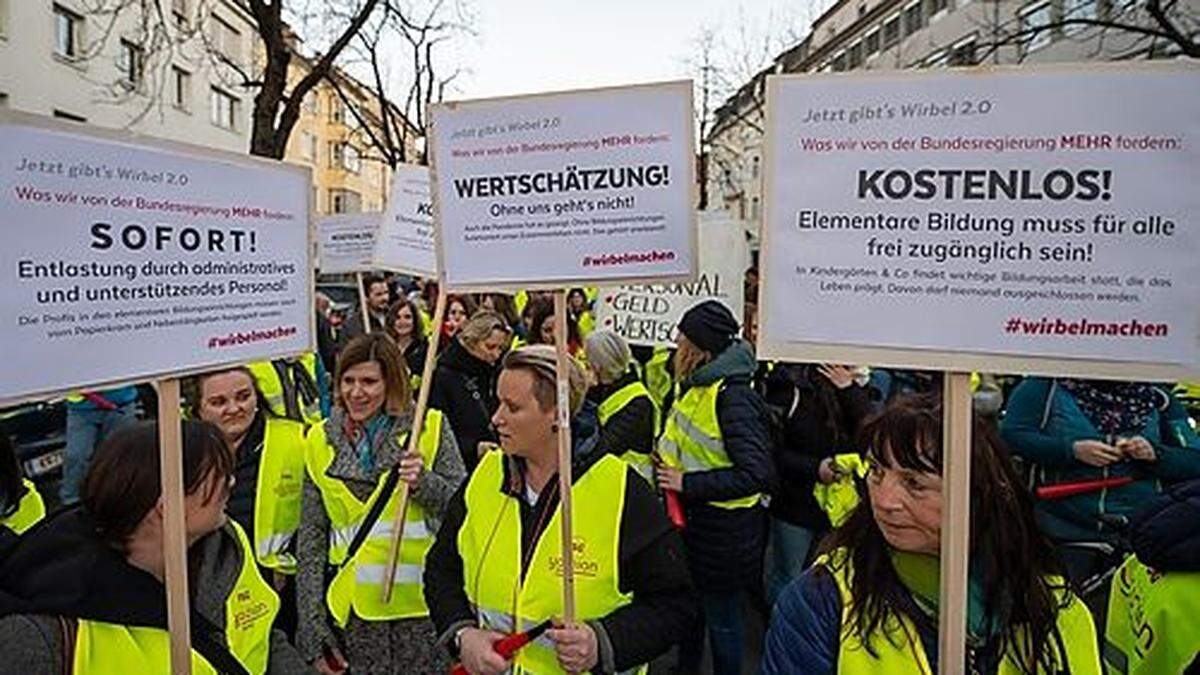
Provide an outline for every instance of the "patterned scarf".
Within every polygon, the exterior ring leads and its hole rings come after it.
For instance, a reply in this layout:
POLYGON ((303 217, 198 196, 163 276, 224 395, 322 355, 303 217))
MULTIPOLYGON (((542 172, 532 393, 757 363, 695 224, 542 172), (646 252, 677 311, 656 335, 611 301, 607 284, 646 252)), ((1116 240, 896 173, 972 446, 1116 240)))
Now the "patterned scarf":
POLYGON ((1062 386, 1074 397, 1076 404, 1098 431, 1104 434, 1140 433, 1145 426, 1148 418, 1156 410, 1161 398, 1154 386, 1141 383, 1066 379, 1061 381, 1062 386))
POLYGON ((335 416, 340 418, 340 428, 343 434, 355 451, 359 468, 365 475, 371 475, 375 468, 377 452, 389 436, 391 431, 395 425, 396 419, 389 416, 382 408, 364 424, 356 422, 339 409, 335 409, 335 416))

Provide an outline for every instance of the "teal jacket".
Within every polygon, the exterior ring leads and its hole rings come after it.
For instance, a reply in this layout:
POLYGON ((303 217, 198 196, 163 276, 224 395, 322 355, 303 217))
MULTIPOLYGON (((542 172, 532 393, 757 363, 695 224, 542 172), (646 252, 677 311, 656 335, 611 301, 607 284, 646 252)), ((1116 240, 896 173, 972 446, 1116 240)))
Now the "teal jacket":
POLYGON ((1055 380, 1043 378, 1027 378, 1013 390, 1000 428, 1001 434, 1013 453, 1032 465, 1035 485, 1077 482, 1108 477, 1133 476, 1135 481, 1122 487, 1090 492, 1059 500, 1041 500, 1037 502, 1037 515, 1043 530, 1053 539, 1061 541, 1096 540, 1108 530, 1099 518, 1100 514, 1129 515, 1172 482, 1200 478, 1200 437, 1191 429, 1186 412, 1177 400, 1163 388, 1163 405, 1149 416, 1143 428, 1124 432, 1126 436, 1141 435, 1155 447, 1157 461, 1124 460, 1099 469, 1075 459, 1073 444, 1079 440, 1116 441, 1097 430, 1077 405, 1073 396, 1055 380))

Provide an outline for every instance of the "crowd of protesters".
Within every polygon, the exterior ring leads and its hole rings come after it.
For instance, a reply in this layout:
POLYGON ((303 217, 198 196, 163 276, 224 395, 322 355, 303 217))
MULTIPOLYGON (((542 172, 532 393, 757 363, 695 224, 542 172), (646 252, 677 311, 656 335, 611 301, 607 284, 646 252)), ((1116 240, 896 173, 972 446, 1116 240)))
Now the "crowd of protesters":
MULTIPOLYGON (((186 381, 182 436, 194 669, 198 672, 444 673, 457 663, 469 673, 621 672, 930 673, 937 671, 943 448, 941 378, 934 373, 757 360, 754 351, 754 287, 747 286, 747 314, 739 319, 717 301, 700 302, 680 318, 672 345, 633 345, 595 323, 593 289, 570 289, 566 304, 575 574, 575 622, 562 624, 560 509, 554 306, 550 293, 448 295, 442 325, 431 325, 437 286, 371 275, 363 280, 363 309, 338 322, 328 299, 318 298, 318 351, 310 356, 212 371, 186 381), (438 343, 427 409, 414 443, 416 393, 433 343, 438 343), (511 653, 497 646, 516 633, 529 642, 511 653), (392 572, 392 534, 401 520, 404 527, 392 572)), ((966 662, 955 673, 1183 673, 1200 665, 1200 454, 1194 385, 1029 377, 1018 379, 975 375, 971 448, 972 468, 966 662)), ((69 402, 66 466, 56 509, 22 473, 6 434, 0 445, 0 673, 168 672, 158 425, 140 420, 134 392, 81 392, 69 402)))

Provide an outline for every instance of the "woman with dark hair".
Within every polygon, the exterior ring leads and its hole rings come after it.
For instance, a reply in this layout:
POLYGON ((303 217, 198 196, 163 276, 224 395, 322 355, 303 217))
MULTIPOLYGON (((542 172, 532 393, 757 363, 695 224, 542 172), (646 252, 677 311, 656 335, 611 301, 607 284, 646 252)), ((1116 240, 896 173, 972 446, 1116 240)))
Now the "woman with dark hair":
POLYGON ((404 356, 409 372, 414 375, 414 388, 419 385, 419 378, 423 370, 428 347, 428 342, 425 336, 425 321, 415 302, 409 299, 396 300, 389 308, 386 317, 387 332, 395 342, 404 356))
MULTIPOLYGON (((555 345, 555 325, 554 304, 552 300, 538 300, 531 302, 530 319, 529 344, 538 344, 555 345)), ((567 350, 570 355, 577 357, 581 354, 583 347, 578 325, 569 314, 567 318, 568 335, 567 350)))
POLYGON ((569 317, 577 326, 580 339, 586 339, 589 334, 595 330, 595 318, 585 289, 576 287, 569 291, 567 297, 567 308, 569 317))
POLYGON ((339 355, 335 379, 335 404, 329 419, 310 430, 307 441, 300 533, 298 537, 298 645, 303 656, 323 673, 359 672, 373 674, 442 672, 444 656, 436 647, 420 585, 424 560, 446 504, 465 476, 453 435, 437 409, 426 413, 415 452, 408 451, 408 438, 414 422, 413 400, 406 362, 392 339, 380 333, 354 338, 339 355), (386 578, 395 520, 405 491, 408 497, 398 561, 392 577, 386 578))
POLYGON ((489 310, 498 314, 511 326, 515 327, 520 323, 520 317, 515 307, 515 303, 511 295, 500 293, 488 293, 478 295, 478 308, 481 310, 489 310))
POLYGON ((0 428, 0 552, 7 550, 8 546, 15 543, 15 539, 44 518, 45 514, 44 503, 34 484, 23 476, 10 438, 4 430, 0 428))
POLYGON ((461 295, 451 294, 447 296, 445 315, 441 328, 443 349, 458 333, 476 310, 474 303, 468 295, 461 295))
MULTIPOLYGON (((785 590, 777 602, 764 649, 763 674, 813 674, 888 672, 938 672, 938 620, 943 448, 941 400, 936 394, 900 396, 862 427, 858 444, 869 467, 861 500, 849 519, 826 539, 816 563, 785 590)), ((950 671, 985 675, 1019 673, 1098 675, 1100 669, 1095 628, 1085 605, 1070 592, 1049 542, 1037 530, 1028 493, 1021 486, 995 431, 976 416, 972 426, 970 581, 968 590, 967 663, 950 666, 950 671)))
MULTIPOLYGON (((22 540, 0 567, 0 639, 5 656, 0 671, 10 673, 167 673, 169 646, 165 598, 164 526, 160 476, 159 430, 155 422, 137 422, 108 437, 97 451, 83 486, 81 507, 61 512, 22 540)), ((251 673, 299 673, 307 670, 281 631, 271 628, 280 602, 254 563, 254 552, 243 529, 224 515, 232 477, 232 458, 220 430, 206 422, 184 421, 181 436, 194 672, 251 673)))

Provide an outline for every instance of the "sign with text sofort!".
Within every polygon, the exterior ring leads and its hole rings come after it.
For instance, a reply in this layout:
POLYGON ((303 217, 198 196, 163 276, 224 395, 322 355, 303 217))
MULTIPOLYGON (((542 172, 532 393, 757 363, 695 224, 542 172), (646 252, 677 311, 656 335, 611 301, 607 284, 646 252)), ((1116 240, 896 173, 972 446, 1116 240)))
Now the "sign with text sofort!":
POLYGON ((768 81, 767 203, 762 257, 763 285, 760 356, 765 358, 848 359, 880 365, 1168 380, 1200 369, 1200 70, 1187 64, 1091 65, 839 76, 781 76, 768 81))
POLYGON ((3 298, 0 400, 11 400, 74 388, 174 375, 209 367, 289 355, 311 349, 313 317, 308 225, 309 171, 281 163, 175 144, 149 142, 120 133, 62 126, 31 116, 10 114, 0 118, 0 210, 7 242, 0 250, 0 294, 3 298))
POLYGON ((437 263, 430 186, 429 170, 426 166, 408 165, 399 165, 394 168, 393 185, 373 253, 373 264, 375 268, 401 272, 429 278, 437 277, 437 263))
POLYGON ((687 81, 670 83, 442 104, 431 108, 433 163, 441 264, 450 287, 558 287, 586 283, 693 278, 695 271, 694 158, 691 86, 687 81))
POLYGON ((597 327, 614 331, 633 344, 652 346, 673 343, 675 329, 682 315, 690 308, 706 300, 713 299, 725 304, 740 322, 743 316, 744 304, 744 274, 750 263, 750 252, 742 224, 722 212, 700 214, 699 237, 699 274, 696 281, 665 283, 626 285, 601 289, 596 305, 597 327))

